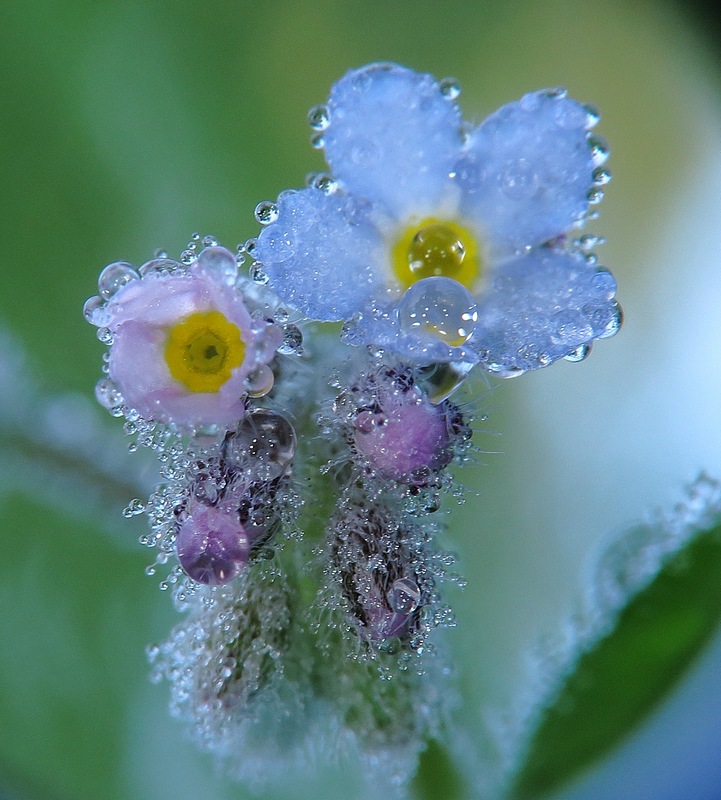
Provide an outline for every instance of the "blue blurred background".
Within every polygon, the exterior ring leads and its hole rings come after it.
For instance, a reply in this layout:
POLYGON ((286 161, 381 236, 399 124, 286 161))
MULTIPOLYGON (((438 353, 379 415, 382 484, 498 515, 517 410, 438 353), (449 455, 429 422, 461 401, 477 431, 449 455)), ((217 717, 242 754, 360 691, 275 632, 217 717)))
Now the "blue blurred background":
MULTIPOLYGON (((490 418, 475 440, 486 455, 459 476, 474 489, 466 504, 450 513, 450 537, 469 587, 449 592, 459 623, 447 638, 457 661, 463 704, 456 723, 474 739, 491 710, 510 706, 529 684, 525 656, 534 641, 558 636, 565 620, 579 608, 594 563, 611 535, 655 507, 670 505, 701 468, 721 477, 721 372, 717 367, 721 332, 721 98, 713 18, 704 9, 658 2, 447 0, 316 0, 312 3, 83 0, 4 0, 0 13, 0 168, 3 190, 0 322, 22 341, 30 367, 48 394, 92 397, 103 349, 79 312, 103 265, 118 258, 141 264, 160 246, 177 255, 193 232, 212 233, 231 248, 256 232, 252 208, 322 168, 322 157, 309 147, 306 113, 347 69, 380 59, 460 80, 463 114, 473 122, 529 90, 560 84, 604 112, 598 132, 610 141, 612 181, 594 229, 608 238, 599 255, 618 277, 627 322, 617 339, 599 343, 587 363, 563 365, 496 387, 487 400, 490 418)), ((182 727, 167 716, 167 687, 148 684, 144 645, 165 636, 177 619, 169 599, 143 571, 149 557, 136 543, 137 529, 119 517, 127 482, 96 475, 106 495, 119 498, 109 520, 84 482, 52 480, 71 465, 43 451, 43 435, 83 436, 68 409, 54 426, 26 420, 26 439, 3 432, 0 483, 0 797, 76 800, 244 798, 244 789, 229 783, 184 738, 182 727)), ((721 642, 716 640, 676 692, 639 731, 562 795, 570 799, 703 800, 721 797, 721 677, 721 642)), ((328 777, 324 796, 354 798, 354 788, 328 777)), ((11 376, 17 405, 38 399, 11 376)))

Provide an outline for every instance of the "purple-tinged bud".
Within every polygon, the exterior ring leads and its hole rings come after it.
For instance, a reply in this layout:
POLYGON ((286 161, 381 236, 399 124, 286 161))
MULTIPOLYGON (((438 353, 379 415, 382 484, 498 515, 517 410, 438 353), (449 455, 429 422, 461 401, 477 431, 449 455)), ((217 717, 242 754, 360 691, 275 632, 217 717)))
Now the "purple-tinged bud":
POLYGON ((415 485, 425 483, 430 475, 443 469, 452 459, 452 441, 456 434, 458 409, 447 401, 434 406, 415 382, 409 372, 386 368, 370 375, 350 390, 357 401, 355 415, 351 422, 351 439, 355 450, 362 455, 376 472, 386 478, 415 485))
POLYGON ((353 513, 338 523, 331 546, 332 557, 337 570, 342 594, 345 598, 350 617, 357 627, 361 636, 372 643, 378 644, 395 637, 407 640, 420 631, 420 617, 423 606, 429 602, 434 582, 427 570, 419 569, 422 559, 420 552, 416 552, 418 542, 413 531, 400 526, 379 508, 375 508, 364 518, 353 513))
POLYGON ((410 479, 418 472, 435 471, 449 462, 448 452, 449 436, 443 407, 433 405, 414 387, 404 392, 394 391, 382 394, 378 399, 379 409, 376 413, 369 409, 362 410, 356 418, 354 426, 354 442, 357 449, 381 475, 400 481, 410 479))

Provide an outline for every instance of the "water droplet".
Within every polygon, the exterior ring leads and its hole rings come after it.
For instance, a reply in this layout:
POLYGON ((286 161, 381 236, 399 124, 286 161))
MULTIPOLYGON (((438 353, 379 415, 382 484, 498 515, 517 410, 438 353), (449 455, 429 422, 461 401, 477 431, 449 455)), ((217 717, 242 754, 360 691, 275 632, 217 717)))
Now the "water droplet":
POLYGON ((91 296, 85 303, 83 307, 83 315, 88 322, 98 327, 108 325, 110 315, 106 312, 105 314, 106 304, 103 298, 99 296, 91 296))
POLYGON ((96 332, 96 336, 103 344, 110 345, 113 343, 113 335, 111 331, 108 327, 100 327, 96 332))
POLYGON ((225 445, 225 458, 232 465, 243 467, 251 463, 253 468, 253 475, 268 480, 278 477, 283 474, 291 463, 295 452, 297 443, 295 431, 290 422, 280 413, 266 409, 256 409, 248 413, 241 421, 236 431, 227 438, 225 445))
POLYGON ((594 205, 599 204, 602 200, 604 196, 604 191, 600 188, 593 188, 588 191, 587 195, 587 199, 589 204, 594 205))
POLYGON ((101 272, 98 281, 98 286, 99 294, 106 300, 112 297, 118 290, 131 281, 139 278, 139 274, 133 266, 127 262, 121 261, 108 264, 101 272))
POLYGON ((439 86, 442 95, 449 100, 454 100, 458 98, 461 92, 461 86, 455 78, 445 78, 440 81, 439 86))
POLYGON ((244 529, 237 517, 237 513, 227 513, 217 508, 200 504, 194 504, 190 512, 180 525, 175 543, 179 562, 186 574, 194 580, 207 585, 219 585, 227 583, 237 576, 247 562, 249 550, 249 541, 244 529))
POLYGON ((205 235, 202 240, 203 247, 217 247, 218 243, 215 237, 211 235, 205 235))
POLYGON ((502 191, 511 199, 520 200, 533 196, 539 188, 539 178, 534 166, 525 159, 518 159, 507 164, 499 175, 499 180, 502 191))
POLYGON ((623 323, 623 312, 621 306, 615 302, 612 315, 603 332, 597 337, 600 339, 609 338, 617 334, 623 323))
POLYGON ((229 286, 234 286, 237 276, 237 263, 236 258, 232 252, 224 247, 216 246, 208 246, 203 249, 199 255, 197 261, 197 268, 206 274, 229 286))
POLYGON ((282 306, 278 306, 273 313, 273 321, 277 324, 283 325, 288 322, 289 316, 290 318, 290 313, 288 309, 282 306))
POLYGON ((272 371, 266 364, 261 364, 254 369, 247 377, 245 381, 245 387, 250 397, 256 398, 264 396, 272 389, 274 382, 274 376, 272 371))
POLYGON ((254 214, 256 221, 262 225, 269 225, 277 221, 279 217, 279 211, 278 207, 275 203, 268 201, 261 201, 255 208, 254 214))
POLYGON ((395 580, 387 594, 387 599, 392 610, 397 613, 406 615, 410 614, 417 609, 420 602, 421 594, 420 590, 415 581, 409 578, 404 577, 395 580))
POLYGON ((616 292, 617 286, 616 281, 612 273, 603 267, 599 267, 592 278, 592 285, 597 294, 604 299, 609 300, 613 298, 616 292))
POLYGON ((562 87, 553 87, 540 91, 539 94, 541 97, 553 99, 563 99, 567 97, 568 93, 566 89, 562 87))
POLYGON ((600 121, 601 115, 598 109, 594 104, 583 104, 583 108, 586 113, 586 129, 589 130, 593 128, 600 121))
POLYGON ((584 252, 589 252, 604 241, 603 237, 589 234, 582 234, 576 241, 577 246, 584 252))
POLYGON ((470 362, 456 361, 434 364, 429 367, 420 368, 418 382, 423 388, 430 402, 436 406, 451 396, 465 381, 474 365, 470 362))
POLYGON ((142 501, 136 498, 136 499, 131 500, 129 504, 123 509, 122 513, 125 518, 130 518, 141 514, 145 511, 145 507, 142 501))
POLYGON ((605 140, 597 135, 590 135, 588 138, 588 145, 591 151, 592 162, 594 167, 598 167, 603 165, 609 156, 609 149, 605 140))
POLYGON ((308 115, 308 121, 311 128, 316 131, 323 131, 330 125, 330 113, 326 105, 316 105, 309 110, 308 115))
POLYGON ((318 150, 323 149, 325 145, 325 141, 322 133, 314 133, 310 138, 310 143, 312 148, 318 150))
MULTIPOLYGON (((551 339, 554 343, 574 347, 593 338, 593 329, 583 314, 577 311, 569 310, 562 310, 554 315, 550 320, 551 334, 551 339)), ((545 366, 542 362, 542 353, 538 358, 540 365, 545 366)))
POLYGON ((379 649, 390 655, 394 655, 400 652, 402 646, 402 642, 400 638, 395 636, 391 636, 380 643, 379 649))
POLYGON ((139 269, 139 274, 143 277, 150 274, 161 273, 172 273, 178 270, 180 265, 177 261, 166 257, 156 257, 144 263, 139 269))
POLYGON ((587 358, 592 349, 592 343, 585 343, 578 346, 564 357, 568 362, 580 362, 587 358))
POLYGON ((592 173, 593 181, 596 186, 600 186, 605 185, 609 183, 611 179, 611 174, 608 170, 601 167, 596 167, 592 173))
POLYGON ((417 281, 404 294, 398 306, 398 315, 401 327, 405 333, 438 339, 451 346, 459 346, 465 343, 473 333, 478 317, 476 304, 467 289, 456 281, 449 278, 434 276, 417 281))
POLYGON ((313 187, 328 195, 334 194, 338 189, 339 185, 337 181, 328 174, 321 174, 316 176, 315 180, 313 182, 313 187))
POLYGON ((421 278, 434 276, 455 277, 462 269, 466 254, 466 248, 457 231, 451 226, 441 223, 432 223, 421 228, 415 233, 408 247, 407 256, 409 269, 416 278, 421 278))
POLYGON ((123 402, 122 396, 114 382, 109 378, 102 378, 96 383, 95 390, 95 395, 96 399, 100 405, 109 410, 120 406, 123 402))
POLYGON ((286 355, 298 355, 302 352, 303 336, 301 330, 295 325, 285 325, 284 332, 283 341, 276 352, 286 355))
POLYGON ((255 261, 249 266, 249 276, 252 281, 260 285, 266 285, 269 281, 269 277, 265 271, 261 262, 255 261))
POLYGON ((182 251, 180 258, 181 263, 185 265, 190 265, 194 261, 195 257, 195 249, 188 248, 182 251))

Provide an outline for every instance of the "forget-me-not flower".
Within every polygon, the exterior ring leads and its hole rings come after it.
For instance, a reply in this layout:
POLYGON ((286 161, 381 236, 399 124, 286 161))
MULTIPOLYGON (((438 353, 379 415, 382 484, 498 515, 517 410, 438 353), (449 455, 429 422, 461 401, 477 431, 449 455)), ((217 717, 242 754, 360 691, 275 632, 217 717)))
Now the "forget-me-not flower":
POLYGON ((146 420, 174 424, 177 428, 190 430, 204 426, 233 427, 244 414, 247 396, 260 396, 271 389, 274 377, 268 366, 283 338, 280 329, 261 319, 254 319, 241 293, 236 289, 237 265, 234 255, 223 247, 207 247, 187 264, 162 257, 143 264, 139 272, 125 262, 115 262, 104 269, 99 278, 99 295, 86 302, 86 317, 101 328, 101 336, 110 346, 107 378, 102 379, 97 388, 98 399, 107 407, 129 407, 146 420))
POLYGON ((444 362, 479 363, 503 377, 544 366, 562 357, 582 359, 593 340, 614 334, 621 323, 613 276, 565 237, 568 231, 582 224, 609 174, 599 168, 607 154, 603 141, 589 134, 599 115, 557 90, 535 92, 503 107, 476 128, 464 125, 456 104, 456 86, 393 64, 374 64, 350 72, 333 86, 327 106, 312 109, 310 119, 332 172, 304 190, 281 193, 276 206, 265 206, 265 224, 253 251, 278 295, 315 320, 346 320, 345 337, 350 343, 380 345, 417 364, 444 362))

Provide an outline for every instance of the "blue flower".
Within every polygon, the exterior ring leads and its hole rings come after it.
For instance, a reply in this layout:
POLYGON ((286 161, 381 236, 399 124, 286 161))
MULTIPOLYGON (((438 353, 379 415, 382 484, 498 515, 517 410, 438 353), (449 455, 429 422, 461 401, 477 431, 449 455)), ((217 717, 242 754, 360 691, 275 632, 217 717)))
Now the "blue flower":
POLYGON ((456 102, 457 86, 393 64, 374 64, 350 72, 333 86, 327 106, 311 110, 310 120, 332 172, 301 191, 282 192, 276 205, 264 204, 259 220, 265 224, 254 253, 280 297, 313 319, 343 321, 346 342, 382 346, 417 364, 444 362, 481 363, 487 370, 505 377, 546 365, 562 357, 578 360, 586 355, 593 340, 615 334, 622 320, 613 277, 566 234, 583 224, 609 176, 600 166, 608 155, 604 143, 589 132, 599 115, 557 90, 535 92, 505 106, 477 127, 464 125, 456 102))

